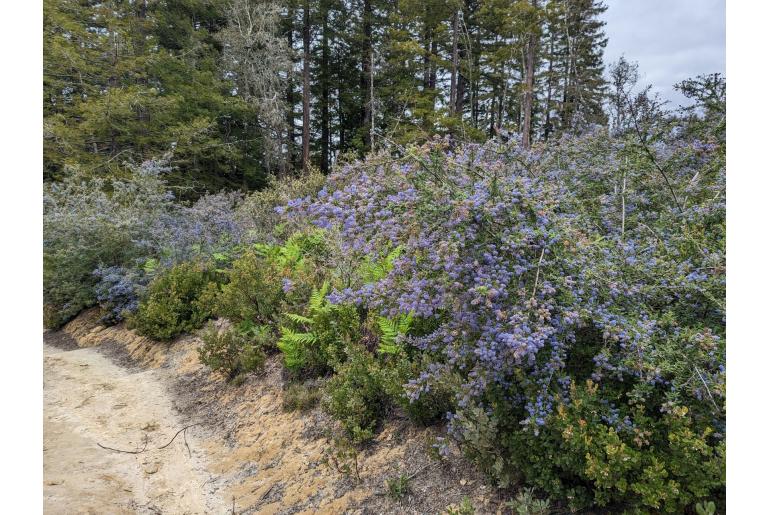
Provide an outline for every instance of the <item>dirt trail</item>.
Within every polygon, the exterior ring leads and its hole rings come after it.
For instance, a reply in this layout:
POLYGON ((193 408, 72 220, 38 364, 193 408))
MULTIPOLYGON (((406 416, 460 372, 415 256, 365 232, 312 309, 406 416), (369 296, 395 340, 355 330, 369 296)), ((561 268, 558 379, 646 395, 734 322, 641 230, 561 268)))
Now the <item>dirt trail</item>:
POLYGON ((44 505, 46 514, 73 513, 162 513, 185 514, 224 513, 229 511, 225 504, 203 485, 210 476, 205 471, 205 457, 194 427, 189 428, 164 449, 156 449, 168 442, 184 425, 180 422, 157 370, 128 369, 118 366, 94 348, 67 350, 44 345, 44 505), (138 450, 145 446, 147 450, 139 454, 120 453, 100 448, 97 443, 122 450, 138 450))
POLYGON ((230 514, 299 515, 352 514, 361 515, 446 513, 446 506, 459 504, 466 496, 472 500, 478 513, 499 513, 502 500, 464 460, 456 448, 449 460, 434 461, 426 451, 442 429, 415 427, 402 415, 393 412, 371 444, 360 450, 354 460, 334 457, 336 451, 327 435, 337 427, 319 405, 306 412, 286 412, 283 407, 285 379, 279 355, 270 357, 263 372, 248 376, 243 384, 232 385, 200 364, 197 350, 202 342, 193 334, 165 343, 155 342, 120 325, 101 327, 98 310, 88 310, 57 331, 44 334, 44 500, 46 513, 230 514), (386 480, 402 475, 411 477, 408 496, 397 501, 386 495, 386 480), (103 449, 97 444, 129 451, 143 448, 147 439, 146 453, 128 454, 103 449), (179 435, 167 448, 160 450, 179 429, 193 423, 202 423, 179 435), (356 481, 343 467, 357 464, 360 473, 356 481))

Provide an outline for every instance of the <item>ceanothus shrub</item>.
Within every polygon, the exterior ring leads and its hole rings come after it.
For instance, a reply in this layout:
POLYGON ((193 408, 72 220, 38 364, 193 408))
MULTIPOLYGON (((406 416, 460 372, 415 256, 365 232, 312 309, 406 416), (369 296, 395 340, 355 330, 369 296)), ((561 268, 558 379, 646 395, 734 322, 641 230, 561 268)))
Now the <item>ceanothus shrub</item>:
POLYGON ((44 194, 44 297, 46 325, 52 328, 60 325, 86 307, 99 303, 105 311, 104 323, 115 323, 136 310, 141 295, 152 278, 175 265, 186 261, 211 259, 212 255, 230 252, 241 244, 246 228, 236 211, 243 198, 238 192, 228 192, 206 195, 189 205, 176 202, 162 175, 169 170, 164 159, 146 161, 133 169, 129 178, 108 180, 74 173, 59 183, 46 184, 44 194))
POLYGON ((455 389, 457 409, 448 415, 451 433, 504 485, 533 452, 572 452, 570 466, 544 463, 526 469, 529 479, 552 493, 571 496, 572 505, 620 503, 674 511, 724 489, 718 450, 724 440, 724 145, 679 139, 675 136, 642 146, 630 139, 618 140, 601 131, 580 138, 567 138, 545 152, 530 152, 495 142, 452 149, 443 141, 407 150, 404 157, 376 156, 333 173, 317 196, 293 200, 281 211, 339 233, 343 253, 366 262, 378 262, 398 247, 400 251, 384 277, 332 292, 328 298, 334 303, 353 303, 391 318, 412 313, 436 330, 406 339, 411 347, 431 358, 428 366, 404 387, 415 401, 457 375, 464 379, 455 389), (554 429, 576 409, 575 395, 583 395, 589 380, 595 418, 590 430, 617 435, 618 445, 642 445, 636 466, 613 470, 619 463, 604 464, 617 481, 603 481, 585 448, 565 445, 562 434, 554 429), (655 456, 675 456, 675 439, 697 438, 706 472, 695 474, 691 461, 663 461, 655 456), (671 415, 685 409, 687 425, 672 429, 671 415), (546 466, 547 475, 534 473, 546 466))
POLYGON ((163 160, 146 162, 133 169, 130 178, 110 180, 85 176, 76 172, 55 183, 47 183, 44 187, 44 298, 46 327, 57 327, 86 307, 96 303, 95 286, 99 279, 94 273, 97 268, 116 267, 133 267, 136 260, 146 254, 141 245, 151 225, 171 209, 173 196, 167 189, 161 175, 166 169, 163 160))

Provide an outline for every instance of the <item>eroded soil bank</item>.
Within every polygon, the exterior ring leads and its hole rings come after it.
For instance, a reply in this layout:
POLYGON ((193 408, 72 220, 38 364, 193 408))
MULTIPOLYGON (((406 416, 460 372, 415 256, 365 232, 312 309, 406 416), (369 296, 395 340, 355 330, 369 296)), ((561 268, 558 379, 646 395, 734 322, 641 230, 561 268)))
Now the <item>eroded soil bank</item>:
POLYGON ((46 513, 161 513, 166 514, 241 513, 291 514, 298 513, 442 513, 468 496, 479 513, 501 513, 502 500, 456 452, 448 461, 438 462, 426 452, 441 429, 415 427, 396 412, 388 420, 373 443, 357 455, 358 479, 339 471, 327 459, 333 448, 327 436, 334 425, 318 407, 304 414, 282 410, 285 379, 277 356, 268 361, 266 370, 238 386, 230 385, 199 364, 196 350, 201 341, 190 335, 168 344, 153 342, 119 326, 105 328, 99 325, 94 310, 83 314, 57 333, 46 333, 44 357, 44 492, 46 513), (408 495, 398 501, 387 496, 386 480, 402 475, 410 476, 408 495), (194 424, 163 448, 180 429, 194 424), (118 452, 104 447, 137 453, 118 452))

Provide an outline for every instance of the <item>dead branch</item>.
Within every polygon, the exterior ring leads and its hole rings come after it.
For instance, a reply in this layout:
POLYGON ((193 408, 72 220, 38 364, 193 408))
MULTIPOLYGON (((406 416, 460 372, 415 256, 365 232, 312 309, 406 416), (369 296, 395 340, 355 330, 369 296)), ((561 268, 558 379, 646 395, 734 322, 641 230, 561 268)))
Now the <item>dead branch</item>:
POLYGON ((131 451, 123 450, 105 446, 97 442, 97 445, 101 448, 108 450, 111 450, 117 452, 131 454, 140 454, 146 451, 148 443, 148 438, 146 434, 144 436, 144 446, 141 450, 131 451))
POLYGON ((159 450, 163 449, 169 446, 175 439, 180 433, 184 432, 191 427, 197 426, 203 424, 201 423, 196 423, 187 426, 179 430, 172 438, 168 443, 162 446, 157 448, 159 450))
MULTIPOLYGON (((177 432, 168 443, 160 447, 156 448, 156 450, 161 450, 169 446, 176 438, 180 433, 184 433, 184 438, 185 444, 188 450, 188 454, 189 454, 191 458, 191 452, 188 444, 186 438, 186 430, 190 428, 195 426, 202 425, 202 423, 195 423, 184 427, 177 432)), ((147 451, 148 439, 147 435, 145 433, 144 438, 144 446, 141 450, 129 451, 105 446, 98 442, 97 441, 97 445, 101 448, 118 452, 130 454, 140 454, 147 451)))

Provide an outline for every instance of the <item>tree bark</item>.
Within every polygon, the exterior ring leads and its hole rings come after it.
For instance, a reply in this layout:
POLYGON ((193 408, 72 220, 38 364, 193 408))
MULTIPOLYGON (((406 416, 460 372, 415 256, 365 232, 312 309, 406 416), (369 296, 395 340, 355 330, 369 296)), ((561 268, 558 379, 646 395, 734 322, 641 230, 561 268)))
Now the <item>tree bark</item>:
POLYGON ((310 148, 310 9, 309 0, 305 0, 303 10, 303 136, 302 165, 303 173, 307 174, 309 170, 310 148))
POLYGON ((329 170, 330 133, 329 106, 329 44, 328 25, 329 9, 328 0, 322 1, 322 43, 321 70, 320 74, 321 78, 321 161, 320 165, 322 173, 328 174, 329 170))
POLYGON ((552 131, 551 124, 551 109, 553 90, 552 77, 553 79, 553 58, 554 48, 553 33, 550 37, 550 42, 548 62, 547 95, 545 109, 545 120, 543 137, 544 141, 547 141, 552 131))
POLYGON ((294 70, 294 41, 295 13, 294 2, 289 2, 287 20, 288 24, 287 31, 287 43, 290 55, 290 67, 288 71, 286 90, 287 116, 286 123, 287 121, 287 160, 286 171, 292 170, 296 170, 296 152, 295 148, 296 142, 295 107, 294 84, 293 78, 294 70))
POLYGON ((362 71, 361 90, 363 102, 363 117, 364 145, 366 149, 370 149, 372 135, 369 128, 372 118, 371 90, 369 95, 366 94, 371 87, 372 79, 372 53, 373 49, 372 36, 372 9, 371 0, 364 0, 363 5, 363 34, 362 63, 362 71), (367 102, 367 96, 370 97, 367 102))
POLYGON ((457 79, 459 55, 458 52, 458 36, 459 12, 456 11, 453 16, 452 50, 452 62, 450 88, 449 113, 451 117, 454 113, 457 100, 457 79))
MULTIPOLYGON (((526 46, 526 54, 525 87, 523 104, 522 146, 526 149, 531 148, 531 140, 533 95, 534 79, 535 57, 535 49, 537 42, 537 35, 533 26, 528 36, 526 46)), ((532 0, 532 6, 537 9, 537 0, 532 0)))
POLYGON ((430 53, 430 62, 429 60, 430 68, 429 85, 429 89, 435 90, 437 81, 437 67, 433 57, 438 54, 438 43, 436 38, 432 36, 431 40, 430 53))

